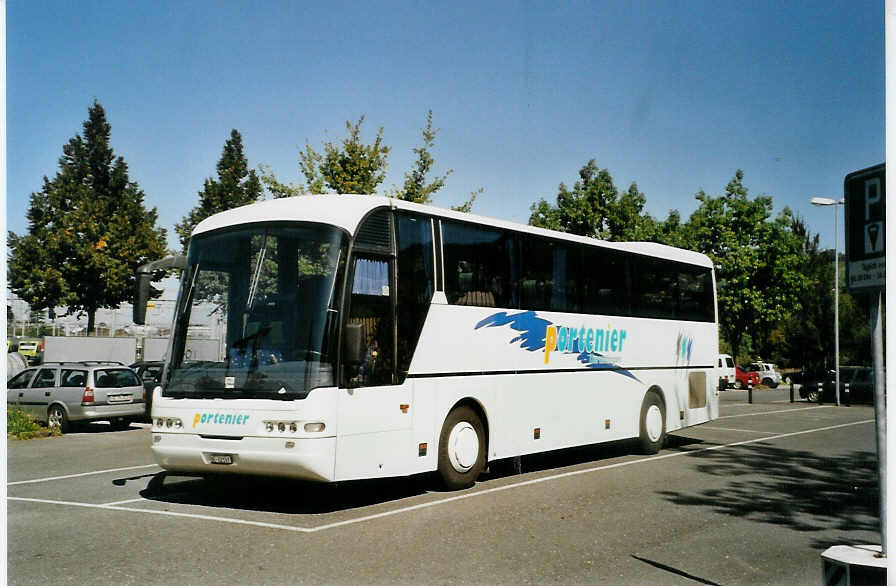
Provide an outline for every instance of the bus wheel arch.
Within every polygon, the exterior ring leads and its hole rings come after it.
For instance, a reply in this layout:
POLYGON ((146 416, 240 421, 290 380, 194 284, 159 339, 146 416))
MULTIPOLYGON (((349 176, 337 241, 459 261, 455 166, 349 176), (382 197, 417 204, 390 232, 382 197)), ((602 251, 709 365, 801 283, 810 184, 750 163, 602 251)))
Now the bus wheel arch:
POLYGON ((450 409, 443 423, 439 438, 437 460, 437 472, 443 486, 450 490, 467 488, 473 485, 481 472, 486 468, 488 450, 488 426, 484 411, 478 402, 471 400, 461 400, 450 409))
POLYGON ((656 454, 664 445, 666 438, 666 420, 667 410, 665 398, 661 388, 653 385, 645 394, 640 411, 639 424, 639 435, 638 439, 640 451, 645 454, 656 454))

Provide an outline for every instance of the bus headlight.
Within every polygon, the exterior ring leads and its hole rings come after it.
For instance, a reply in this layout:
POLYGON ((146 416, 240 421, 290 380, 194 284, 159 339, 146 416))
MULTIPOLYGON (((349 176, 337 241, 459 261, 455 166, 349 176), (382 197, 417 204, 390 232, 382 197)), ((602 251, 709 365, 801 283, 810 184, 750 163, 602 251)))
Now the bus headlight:
MULTIPOLYGON (((286 433, 288 432, 293 434, 299 431, 301 422, 293 421, 263 421, 264 428, 267 433, 286 433)), ((325 423, 321 422, 306 423, 300 428, 309 433, 318 433, 323 432, 326 428, 325 423)))

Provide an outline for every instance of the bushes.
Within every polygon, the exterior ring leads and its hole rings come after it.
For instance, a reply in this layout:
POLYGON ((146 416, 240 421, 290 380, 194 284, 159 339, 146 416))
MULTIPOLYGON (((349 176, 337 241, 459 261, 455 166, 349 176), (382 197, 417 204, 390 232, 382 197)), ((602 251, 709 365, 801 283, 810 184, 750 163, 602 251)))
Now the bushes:
POLYGON ((57 436, 61 433, 56 429, 51 429, 41 425, 34 420, 32 416, 19 407, 9 406, 7 413, 7 432, 8 438, 22 440, 42 437, 57 436))

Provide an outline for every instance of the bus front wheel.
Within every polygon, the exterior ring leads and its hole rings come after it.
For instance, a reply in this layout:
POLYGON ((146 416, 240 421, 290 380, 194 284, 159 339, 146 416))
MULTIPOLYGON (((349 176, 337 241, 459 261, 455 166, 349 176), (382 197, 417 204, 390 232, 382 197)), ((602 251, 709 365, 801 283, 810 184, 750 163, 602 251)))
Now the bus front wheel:
POLYGON ((444 487, 451 490, 471 487, 485 466, 486 454, 486 443, 483 423, 477 413, 470 406, 463 405, 451 411, 445 421, 440 434, 438 458, 438 474, 444 487))
POLYGON ((640 432, 639 439, 640 451, 645 454, 656 454, 662 447, 665 441, 665 407, 662 400, 656 392, 650 391, 646 395, 642 405, 639 428, 640 432))

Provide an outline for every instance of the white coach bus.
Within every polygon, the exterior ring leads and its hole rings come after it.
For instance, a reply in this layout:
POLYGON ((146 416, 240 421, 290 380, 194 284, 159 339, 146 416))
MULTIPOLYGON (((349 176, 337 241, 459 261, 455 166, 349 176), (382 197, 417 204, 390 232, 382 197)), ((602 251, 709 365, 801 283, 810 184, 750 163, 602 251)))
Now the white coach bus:
POLYGON ((660 450, 669 431, 709 421, 718 415, 715 364, 719 349, 714 277, 711 260, 703 254, 650 243, 612 243, 376 196, 326 195, 277 199, 230 210, 205 219, 194 230, 186 257, 172 257, 140 267, 134 320, 142 324, 151 274, 161 268, 183 268, 178 304, 163 377, 153 396, 152 451, 160 467, 183 474, 243 473, 329 481, 408 475, 435 470, 449 489, 470 486, 491 460, 634 437, 646 454, 660 450), (224 339, 216 361, 191 361, 185 351, 191 313, 198 302, 215 306, 224 339))

